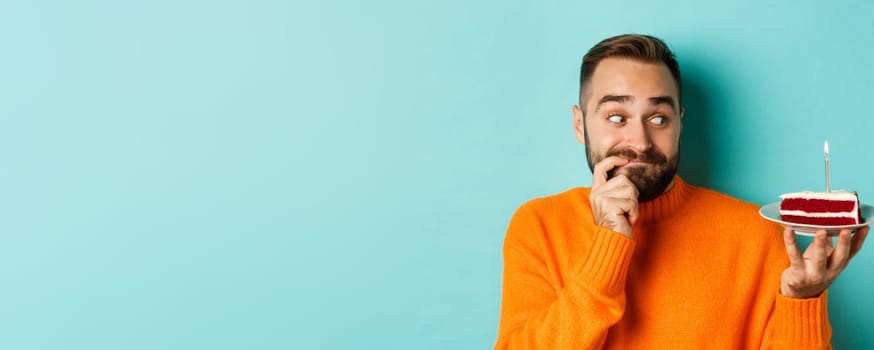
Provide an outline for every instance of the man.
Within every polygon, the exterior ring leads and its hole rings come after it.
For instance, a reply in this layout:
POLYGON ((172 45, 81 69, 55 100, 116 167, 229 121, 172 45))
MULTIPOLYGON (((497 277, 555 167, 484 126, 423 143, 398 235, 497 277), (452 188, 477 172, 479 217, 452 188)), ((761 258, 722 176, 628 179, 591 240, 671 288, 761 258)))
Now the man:
POLYGON ((496 349, 626 349, 645 348, 694 349, 815 349, 830 348, 831 331, 826 312, 826 290, 861 247, 869 229, 865 227, 851 236, 849 229, 841 231, 836 246, 824 231, 817 231, 815 240, 801 255, 792 230, 784 230, 758 217, 756 206, 710 190, 689 185, 676 175, 683 115, 680 70, 672 52, 660 39, 643 35, 622 35, 599 42, 585 55, 581 69, 579 106, 573 106, 573 124, 577 140, 585 145, 593 180, 591 188, 576 188, 560 194, 533 200, 521 206, 512 219, 504 243, 503 301, 496 349))

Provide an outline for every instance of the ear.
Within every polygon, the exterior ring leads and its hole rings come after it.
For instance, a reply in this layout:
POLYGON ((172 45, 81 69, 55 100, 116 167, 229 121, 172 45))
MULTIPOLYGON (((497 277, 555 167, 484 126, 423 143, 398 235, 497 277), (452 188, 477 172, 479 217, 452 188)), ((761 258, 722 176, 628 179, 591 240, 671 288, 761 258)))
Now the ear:
POLYGON ((585 144, 584 128, 583 121, 583 114, 581 110, 578 105, 573 105, 572 109, 573 113, 573 125, 574 131, 577 141, 581 144, 585 144))

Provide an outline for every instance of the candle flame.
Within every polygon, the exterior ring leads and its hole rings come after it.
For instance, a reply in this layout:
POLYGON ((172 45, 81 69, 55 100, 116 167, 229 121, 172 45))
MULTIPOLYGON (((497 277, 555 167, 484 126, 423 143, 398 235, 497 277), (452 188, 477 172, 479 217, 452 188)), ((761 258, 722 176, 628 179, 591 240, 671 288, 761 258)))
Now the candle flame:
POLYGON ((827 158, 829 155, 829 145, 827 139, 824 144, 824 153, 827 158))

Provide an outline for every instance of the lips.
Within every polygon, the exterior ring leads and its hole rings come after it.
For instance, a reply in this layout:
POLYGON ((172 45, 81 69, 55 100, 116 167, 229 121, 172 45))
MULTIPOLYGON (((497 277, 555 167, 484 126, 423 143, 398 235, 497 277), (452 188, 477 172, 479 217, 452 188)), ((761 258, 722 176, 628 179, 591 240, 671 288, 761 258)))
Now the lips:
POLYGON ((643 152, 638 153, 630 149, 622 148, 624 149, 616 149, 609 151, 606 155, 607 157, 612 156, 617 156, 627 160, 629 165, 637 163, 658 164, 666 162, 667 158, 653 149, 649 149, 643 152))
POLYGON ((633 166, 648 165, 652 165, 652 163, 638 160, 639 159, 625 159, 629 162, 622 166, 633 166))

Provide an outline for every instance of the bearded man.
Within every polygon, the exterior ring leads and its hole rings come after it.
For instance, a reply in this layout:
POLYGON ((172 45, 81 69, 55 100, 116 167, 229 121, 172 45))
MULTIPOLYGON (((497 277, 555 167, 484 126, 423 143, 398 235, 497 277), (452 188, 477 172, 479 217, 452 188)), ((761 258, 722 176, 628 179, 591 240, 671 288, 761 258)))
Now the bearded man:
POLYGON ((573 106, 573 126, 578 141, 584 144, 593 180, 590 188, 577 188, 524 203, 513 216, 504 241, 504 268, 501 312, 496 349, 830 349, 831 330, 827 314, 827 289, 861 247, 869 228, 864 227, 851 236, 850 230, 841 231, 836 246, 822 230, 802 255, 791 231, 759 218, 757 206, 720 193, 688 184, 676 175, 683 117, 680 69, 673 53, 661 39, 644 35, 622 35, 603 40, 586 53, 581 67, 579 105, 573 106))

